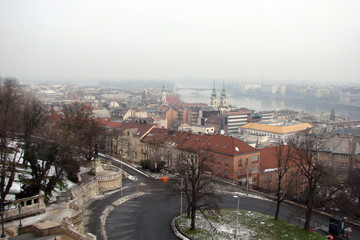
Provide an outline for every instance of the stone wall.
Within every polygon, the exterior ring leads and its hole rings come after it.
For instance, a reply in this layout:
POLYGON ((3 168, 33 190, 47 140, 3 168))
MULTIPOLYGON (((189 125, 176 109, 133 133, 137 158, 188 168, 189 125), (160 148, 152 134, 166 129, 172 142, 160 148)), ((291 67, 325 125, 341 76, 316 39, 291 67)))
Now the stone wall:
POLYGON ((121 171, 118 167, 111 165, 103 165, 103 169, 109 171, 113 171, 116 173, 111 174, 95 176, 95 179, 98 180, 99 190, 101 193, 117 189, 121 187, 122 185, 122 175, 121 171))
POLYGON ((62 233, 69 237, 70 237, 77 240, 96 240, 97 238, 97 237, 90 233, 83 233, 75 230, 72 226, 72 221, 68 218, 64 218, 62 224, 62 233))
POLYGON ((82 184, 79 186, 72 189, 71 188, 71 193, 73 198, 76 202, 77 205, 81 207, 88 201, 98 195, 99 195, 99 185, 98 180, 93 180, 88 183, 84 184, 82 184))
MULTIPOLYGON (((40 225, 45 223, 36 223, 32 225, 21 228, 21 234, 28 232, 34 232, 40 236, 62 233, 74 239, 85 240, 96 240, 96 236, 89 233, 84 233, 84 228, 83 217, 84 219, 83 205, 88 201, 103 192, 117 189, 122 187, 122 172, 118 167, 111 165, 102 165, 107 174, 102 174, 98 176, 95 176, 93 180, 85 184, 75 187, 70 190, 72 197, 72 201, 68 202, 66 207, 75 211, 76 212, 73 216, 64 218, 62 224, 45 228, 42 228, 40 225)), ((18 207, 20 202, 21 206, 21 212, 27 217, 30 213, 35 214, 45 212, 46 208, 43 195, 40 195, 35 197, 23 199, 14 202, 9 205, 9 210, 5 212, 5 219, 19 218, 19 214, 18 207)))
POLYGON ((39 195, 18 200, 7 203, 6 210, 4 213, 4 220, 7 221, 19 218, 21 217, 22 218, 26 217, 43 213, 46 211, 46 206, 44 202, 44 197, 41 193, 39 195))

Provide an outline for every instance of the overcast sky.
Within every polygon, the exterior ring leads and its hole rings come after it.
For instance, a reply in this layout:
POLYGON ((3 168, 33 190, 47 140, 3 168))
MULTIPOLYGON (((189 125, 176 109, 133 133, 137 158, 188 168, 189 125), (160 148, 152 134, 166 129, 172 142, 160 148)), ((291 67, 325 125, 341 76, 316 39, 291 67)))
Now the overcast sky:
POLYGON ((190 0, 37 0, 0 0, 0 76, 12 76, 22 80, 53 80, 154 79, 166 80, 197 79, 286 80, 302 80, 318 82, 360 82, 360 0, 190 0))

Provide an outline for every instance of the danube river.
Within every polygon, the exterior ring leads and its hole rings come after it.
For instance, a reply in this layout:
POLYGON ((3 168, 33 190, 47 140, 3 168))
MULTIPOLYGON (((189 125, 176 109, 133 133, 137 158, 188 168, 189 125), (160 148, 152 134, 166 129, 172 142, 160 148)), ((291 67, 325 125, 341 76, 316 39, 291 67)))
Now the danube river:
MULTIPOLYGON (((356 120, 360 120, 360 106, 356 107, 349 107, 329 104, 323 103, 309 102, 298 100, 282 100, 270 98, 254 96, 242 96, 244 95, 234 96, 228 95, 228 100, 229 104, 237 107, 238 108, 242 107, 251 109, 257 111, 262 111, 275 110, 286 109, 298 111, 302 111, 319 116, 323 114, 329 115, 332 109, 335 111, 336 116, 342 117, 346 119, 356 120)), ((193 103, 205 103, 209 104, 210 102, 211 91, 208 90, 197 92, 193 90, 178 90, 177 93, 180 94, 181 98, 184 102, 193 103)), ((219 93, 218 96, 219 99, 219 93)))

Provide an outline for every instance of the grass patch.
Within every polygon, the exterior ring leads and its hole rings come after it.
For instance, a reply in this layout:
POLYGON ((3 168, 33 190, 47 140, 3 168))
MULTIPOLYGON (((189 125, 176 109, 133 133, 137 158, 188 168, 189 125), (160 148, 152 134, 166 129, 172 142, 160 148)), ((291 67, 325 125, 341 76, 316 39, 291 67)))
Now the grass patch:
POLYGON ((209 221, 199 212, 197 213, 196 224, 197 229, 193 231, 189 231, 190 224, 190 220, 184 215, 176 221, 176 224, 181 231, 186 235, 195 240, 212 239, 221 240, 234 239, 236 230, 237 239, 246 240, 281 240, 285 239, 298 240, 323 240, 324 237, 316 233, 305 231, 297 226, 282 220, 276 220, 271 216, 252 211, 244 210, 239 210, 238 220, 238 224, 236 227, 236 210, 226 209, 222 209, 219 214, 213 211, 207 211, 206 214, 209 221))

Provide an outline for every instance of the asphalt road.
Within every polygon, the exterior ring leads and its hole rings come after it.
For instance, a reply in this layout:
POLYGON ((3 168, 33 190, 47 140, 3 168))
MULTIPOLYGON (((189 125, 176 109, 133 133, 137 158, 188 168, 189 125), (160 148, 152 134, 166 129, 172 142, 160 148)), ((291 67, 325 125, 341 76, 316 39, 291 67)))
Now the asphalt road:
MULTIPOLYGON (((109 205, 121 197, 119 195, 125 196, 137 192, 143 192, 144 195, 127 201, 112 210, 107 217, 105 230, 109 240, 129 239, 134 240, 141 240, 178 239, 174 234, 171 228, 171 221, 180 211, 180 200, 179 196, 173 196, 168 189, 168 185, 172 182, 163 182, 149 178, 124 165, 123 169, 131 175, 136 176, 137 180, 124 180, 125 189, 121 192, 117 192, 98 200, 93 200, 88 206, 86 215, 88 224, 85 225, 86 232, 90 232, 96 235, 98 239, 102 239, 100 232, 100 222, 99 218, 105 207, 109 205)), ((274 202, 267 200, 250 198, 243 196, 239 198, 240 209, 253 210, 274 216, 276 206, 274 202)), ((303 225, 304 213, 304 209, 298 207, 290 204, 282 204, 279 217, 296 225, 303 225)), ((233 186, 219 183, 219 190, 230 192, 229 194, 221 194, 223 200, 219 205, 223 208, 231 208, 236 209, 237 204, 237 200, 231 192, 240 192, 242 189, 238 186, 233 186)), ((328 226, 329 218, 315 213, 314 212, 312 220, 319 226, 328 226)), ((360 232, 352 226, 353 230, 350 239, 360 239, 360 232)), ((120 166, 120 163, 114 162, 114 165, 120 166)))

